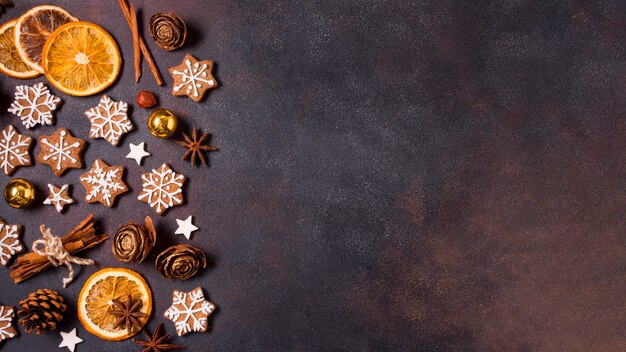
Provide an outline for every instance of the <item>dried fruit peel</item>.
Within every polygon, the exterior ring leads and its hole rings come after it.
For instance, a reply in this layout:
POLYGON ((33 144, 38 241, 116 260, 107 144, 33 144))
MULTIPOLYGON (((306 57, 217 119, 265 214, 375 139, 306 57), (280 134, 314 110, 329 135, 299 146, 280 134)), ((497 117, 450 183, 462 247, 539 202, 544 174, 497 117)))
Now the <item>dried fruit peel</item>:
POLYGON ((85 283, 79 295, 77 312, 79 319, 87 331, 99 337, 107 340, 116 341, 127 339, 139 331, 134 331, 131 335, 123 328, 113 329, 116 319, 110 312, 112 308, 112 301, 116 299, 124 301, 130 292, 133 300, 142 299, 142 306, 141 311, 148 316, 141 320, 142 325, 146 323, 152 311, 152 293, 146 281, 137 273, 131 270, 122 268, 107 268, 94 273, 85 283))
POLYGON ((52 33, 44 45, 43 54, 43 67, 47 78, 52 85, 67 94, 77 96, 87 96, 95 94, 105 89, 115 82, 120 72, 122 61, 120 51, 113 37, 104 28, 89 22, 80 21, 65 24, 52 33))

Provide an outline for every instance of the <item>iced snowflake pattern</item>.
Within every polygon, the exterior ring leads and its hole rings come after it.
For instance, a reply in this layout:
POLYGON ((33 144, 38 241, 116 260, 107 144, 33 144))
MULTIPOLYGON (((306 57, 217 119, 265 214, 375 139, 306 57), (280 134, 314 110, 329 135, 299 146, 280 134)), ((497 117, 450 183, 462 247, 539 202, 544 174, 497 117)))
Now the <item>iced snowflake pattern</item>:
POLYGON ((123 134, 133 130, 134 126, 127 116, 128 104, 124 102, 115 102, 110 97, 103 95, 98 105, 86 111, 85 114, 91 123, 90 138, 102 138, 108 141, 111 145, 116 146, 123 134))
POLYGON ((7 125, 0 135, 0 167, 6 175, 11 175, 18 166, 27 165, 31 165, 31 159, 29 153, 30 146, 32 141, 31 137, 24 135, 18 133, 15 127, 7 125))
POLYGON ((173 294, 173 304, 164 312, 164 317, 174 322, 178 336, 182 336, 190 332, 206 332, 208 325, 208 316, 212 314, 215 309, 215 305, 205 299, 201 287, 199 287, 187 293, 176 289, 173 294))
POLYGON ((201 100, 206 90, 217 87, 217 83, 211 73, 213 62, 210 60, 198 61, 192 55, 187 54, 184 59, 183 63, 170 69, 170 73, 175 80, 172 90, 172 95, 186 95, 197 102, 201 100))
POLYGON ((0 341, 2 341, 15 337, 17 332, 13 324, 13 319, 15 315, 15 311, 13 307, 7 306, 0 306, 0 341))
POLYGON ((142 180, 143 190, 138 199, 149 204, 158 214, 162 214, 169 208, 183 203, 182 187, 186 179, 184 175, 175 173, 165 162, 157 171, 153 169, 151 173, 143 173, 142 180))
POLYGON ((22 85, 16 86, 15 100, 11 105, 8 111, 18 116, 21 120, 24 126, 29 129, 39 124, 44 125, 52 125, 52 121, 53 117, 52 113, 61 104, 61 99, 51 94, 47 86, 42 83, 39 83, 33 86, 22 85))
POLYGON ((111 207, 116 197, 128 191, 128 189, 122 179, 124 168, 121 166, 109 166, 98 158, 94 163, 90 171, 82 175, 80 179, 87 192, 85 197, 86 203, 100 202, 108 207, 111 207))
POLYGON ((55 174, 58 176, 62 175, 65 170, 69 168, 81 168, 83 164, 81 154, 86 142, 81 139, 72 136, 67 129, 61 128, 52 135, 48 136, 42 136, 38 139, 41 145, 41 150, 37 160, 42 163, 50 165, 55 174))
POLYGON ((21 230, 21 225, 15 225, 7 224, 1 221, 0 222, 0 265, 6 266, 11 258, 16 254, 21 252, 24 249, 19 239, 19 233, 21 230))

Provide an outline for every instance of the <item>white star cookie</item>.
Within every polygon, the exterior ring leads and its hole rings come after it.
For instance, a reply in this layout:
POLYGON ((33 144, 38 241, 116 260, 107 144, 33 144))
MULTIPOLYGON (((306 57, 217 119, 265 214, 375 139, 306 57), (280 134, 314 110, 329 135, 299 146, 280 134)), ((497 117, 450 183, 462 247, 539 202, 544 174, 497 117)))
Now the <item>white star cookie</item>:
POLYGON ((136 164, 141 165, 142 159, 147 156, 150 156, 151 154, 145 151, 145 142, 142 142, 137 145, 130 143, 130 153, 125 157, 129 159, 133 159, 138 163, 136 164))
POLYGON ((192 216, 190 215, 187 219, 183 220, 177 219, 176 220, 178 227, 178 228, 175 233, 176 234, 182 234, 189 240, 191 236, 191 233, 197 230, 199 228, 192 224, 192 216))
POLYGON ((76 328, 75 327, 72 331, 68 332, 59 331, 63 339, 60 345, 59 344, 59 348, 63 347, 67 347, 71 352, 74 352, 75 350, 76 345, 84 341, 81 338, 77 336, 76 328))

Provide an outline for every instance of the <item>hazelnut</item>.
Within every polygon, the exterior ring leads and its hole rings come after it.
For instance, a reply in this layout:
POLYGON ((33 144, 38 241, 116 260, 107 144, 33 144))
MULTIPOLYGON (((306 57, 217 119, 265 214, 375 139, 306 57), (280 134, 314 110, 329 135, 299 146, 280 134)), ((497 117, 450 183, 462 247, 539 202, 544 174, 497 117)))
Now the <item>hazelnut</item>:
POLYGON ((157 103, 157 99, 154 94, 146 90, 142 90, 144 91, 139 92, 137 96, 137 100, 136 101, 138 106, 145 109, 148 108, 155 106, 157 103))

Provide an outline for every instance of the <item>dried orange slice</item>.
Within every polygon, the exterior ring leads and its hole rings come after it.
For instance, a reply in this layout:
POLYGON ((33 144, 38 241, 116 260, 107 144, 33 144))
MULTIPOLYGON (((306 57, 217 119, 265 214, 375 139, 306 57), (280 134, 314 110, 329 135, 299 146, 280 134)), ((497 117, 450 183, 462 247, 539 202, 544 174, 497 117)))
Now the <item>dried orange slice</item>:
POLYGON ((59 27, 64 24, 71 21, 77 21, 78 19, 74 17, 67 11, 61 7, 48 5, 44 5, 31 8, 19 18, 15 26, 15 41, 18 52, 23 61, 27 63, 31 68, 41 73, 45 73, 41 65, 42 51, 45 43, 50 34, 59 27))
POLYGON ((44 45, 43 54, 43 65, 46 76, 50 83, 65 93, 76 96, 86 96, 96 94, 111 85, 117 78, 119 74, 122 60, 117 44, 108 32, 98 25, 88 22, 79 21, 65 24, 52 33, 44 45))
POLYGON ((40 73, 28 66, 21 58, 17 50, 15 43, 15 25, 18 20, 12 20, 0 26, 0 72, 15 78, 26 79, 38 76, 40 73))
POLYGON ((147 322, 152 310, 152 293, 147 283, 138 273, 128 269, 120 268, 108 268, 96 272, 88 278, 79 295, 77 312, 80 321, 87 331, 103 339, 114 341, 124 340, 134 335, 138 332, 133 330, 130 334, 123 325, 118 328, 114 328, 116 319, 111 313, 113 309, 113 300, 126 301, 129 293, 132 297, 132 301, 136 302, 141 299, 141 306, 140 311, 146 314, 145 318, 138 319, 142 326, 147 322))

